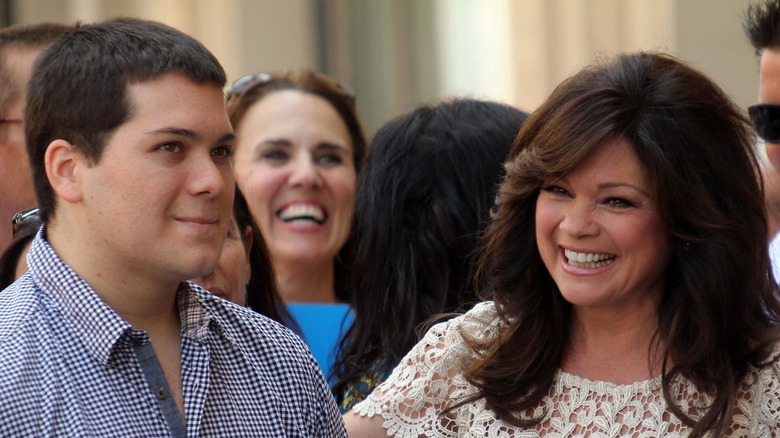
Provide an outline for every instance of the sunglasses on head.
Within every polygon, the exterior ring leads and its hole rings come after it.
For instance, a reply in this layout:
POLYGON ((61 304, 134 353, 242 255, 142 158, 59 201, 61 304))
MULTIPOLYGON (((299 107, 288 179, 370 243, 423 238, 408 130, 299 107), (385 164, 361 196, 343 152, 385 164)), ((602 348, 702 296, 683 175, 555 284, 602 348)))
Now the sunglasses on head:
MULTIPOLYGON (((278 73, 261 73, 246 75, 236 80, 225 89, 226 99, 228 102, 233 99, 238 97, 255 88, 268 85, 278 81, 288 81, 287 72, 282 72, 278 73)), ((354 106, 356 99, 355 94, 348 88, 328 76, 315 72, 311 72, 316 78, 329 85, 331 89, 344 97, 354 106)))
POLYGON ((39 210, 37 206, 32 208, 15 213, 12 218, 12 223, 13 235, 15 236, 20 229, 23 225, 34 220, 39 220, 39 210))
POLYGON ((759 104, 748 107, 748 111, 753 125, 758 135, 767 142, 772 143, 780 143, 780 105, 768 104, 759 104))

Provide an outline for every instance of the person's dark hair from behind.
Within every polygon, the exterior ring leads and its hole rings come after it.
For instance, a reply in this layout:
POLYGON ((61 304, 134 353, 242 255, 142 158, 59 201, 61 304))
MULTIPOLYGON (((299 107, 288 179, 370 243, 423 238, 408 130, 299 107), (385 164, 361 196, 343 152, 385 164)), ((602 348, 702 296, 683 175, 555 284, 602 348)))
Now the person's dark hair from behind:
POLYGON ((758 52, 764 49, 776 49, 780 48, 780 1, 776 0, 763 0, 762 2, 749 5, 746 12, 743 22, 744 29, 754 49, 758 52))
MULTIPOLYGON (((296 324, 284 305, 279 295, 269 253, 264 239, 252 216, 245 198, 241 191, 236 186, 233 211, 239 230, 244 230, 248 225, 252 230, 252 244, 249 256, 251 268, 251 275, 247 286, 246 303, 248 307, 284 325, 290 326, 296 324)), ((245 239, 245 234, 241 233, 242 239, 245 239)), ((298 327, 289 327, 294 329, 298 327)))
POLYGON ((0 292, 16 280, 16 274, 18 265, 26 255, 25 250, 34 238, 41 225, 41 221, 37 218, 31 218, 20 224, 18 228, 15 232, 12 240, 0 257, 0 292))
POLYGON ((766 249, 767 224, 752 131, 743 113, 710 79, 668 55, 643 53, 618 56, 613 62, 584 69, 560 84, 522 127, 506 165, 507 174, 498 191, 496 211, 484 237, 478 275, 482 289, 493 296, 502 320, 510 322, 501 343, 474 347, 485 354, 467 371, 466 378, 480 390, 473 399, 484 398, 500 419, 516 425, 537 424, 540 419, 518 418, 516 413, 535 408, 548 393, 570 339, 571 304, 565 301, 539 255, 534 228, 537 197, 548 180, 564 176, 594 153, 602 144, 616 138, 627 140, 649 176, 659 203, 658 207, 675 250, 665 274, 665 289, 657 308, 658 329, 655 336, 663 354, 662 385, 667 404, 675 415, 693 428, 691 436, 722 435, 733 410, 736 393, 749 366, 766 362, 779 337, 780 307, 766 249), (671 397, 679 377, 685 377, 710 394, 712 403, 695 420, 671 397))
POLYGON ((215 57, 199 42, 164 24, 128 18, 121 18, 96 26, 78 26, 45 50, 36 60, 36 66, 53 66, 49 68, 35 68, 28 87, 29 93, 25 110, 25 132, 41 219, 46 224, 54 211, 55 196, 46 175, 44 155, 50 143, 56 139, 64 139, 75 145, 91 161, 98 163, 109 136, 130 117, 133 110, 126 92, 129 84, 155 79, 166 73, 180 73, 198 83, 211 83, 220 88, 224 87, 226 80, 225 72, 215 57), (82 44, 87 40, 98 44, 82 44))
POLYGON ((385 377, 419 339, 418 328, 432 316, 462 310, 473 304, 475 297, 473 283, 478 237, 486 226, 503 170, 502 165, 526 116, 524 112, 503 104, 463 98, 449 102, 422 106, 389 122, 377 132, 370 146, 358 184, 353 235, 357 242, 351 281, 355 321, 344 339, 334 372, 339 377, 332 390, 338 399, 345 391, 371 372, 385 377))

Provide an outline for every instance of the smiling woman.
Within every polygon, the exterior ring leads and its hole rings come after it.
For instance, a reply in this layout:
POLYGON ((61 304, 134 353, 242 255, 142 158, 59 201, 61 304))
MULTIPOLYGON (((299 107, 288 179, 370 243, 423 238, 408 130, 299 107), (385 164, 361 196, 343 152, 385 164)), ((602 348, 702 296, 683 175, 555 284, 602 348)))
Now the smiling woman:
POLYGON ((334 303, 347 301, 346 271, 348 264, 348 240, 351 227, 358 169, 365 153, 366 142, 355 108, 355 99, 352 93, 329 77, 305 69, 282 73, 249 75, 234 82, 227 90, 229 116, 238 135, 235 163, 238 184, 246 195, 251 210, 268 244, 278 281, 280 293, 286 302, 307 302, 334 303))
POLYGON ((613 312, 617 306, 628 315, 634 313, 641 319, 662 295, 664 273, 670 258, 669 240, 647 172, 635 155, 630 144, 620 137, 603 143, 586 161, 564 176, 544 182, 536 202, 536 240, 541 258, 563 297, 567 302, 591 311, 613 312))
POLYGON ((481 244, 479 274, 482 296, 492 298, 459 317, 433 327, 395 369, 389 379, 345 417, 350 436, 526 436, 603 434, 613 436, 772 436, 780 426, 780 306, 766 251, 766 221, 751 131, 743 114, 710 79, 666 54, 636 53, 586 68, 562 83, 525 123, 515 141, 497 197, 497 207, 481 244))
POLYGON ((300 327, 306 340, 327 376, 334 353, 334 348, 350 320, 348 301, 350 297, 347 282, 351 253, 350 235, 352 226, 358 170, 365 153, 366 140, 356 112, 354 95, 344 87, 325 75, 303 69, 282 73, 249 75, 236 81, 227 89, 228 113, 237 135, 235 162, 237 183, 246 196, 251 211, 268 246, 280 295, 300 327))

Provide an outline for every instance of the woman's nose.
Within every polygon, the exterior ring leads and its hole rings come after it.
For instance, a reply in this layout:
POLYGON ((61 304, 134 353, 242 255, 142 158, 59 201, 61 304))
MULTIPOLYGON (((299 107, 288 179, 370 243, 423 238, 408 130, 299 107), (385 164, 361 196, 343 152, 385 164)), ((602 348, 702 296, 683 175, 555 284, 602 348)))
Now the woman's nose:
POLYGON ((320 171, 312 160, 308 157, 303 157, 292 163, 293 166, 289 180, 290 185, 298 187, 311 188, 316 188, 322 186, 322 178, 320 174, 320 171))
POLYGON ((594 217, 594 211, 593 206, 582 203, 574 202, 564 213, 564 217, 560 224, 560 228, 571 236, 575 237, 596 236, 599 232, 600 228, 594 217))

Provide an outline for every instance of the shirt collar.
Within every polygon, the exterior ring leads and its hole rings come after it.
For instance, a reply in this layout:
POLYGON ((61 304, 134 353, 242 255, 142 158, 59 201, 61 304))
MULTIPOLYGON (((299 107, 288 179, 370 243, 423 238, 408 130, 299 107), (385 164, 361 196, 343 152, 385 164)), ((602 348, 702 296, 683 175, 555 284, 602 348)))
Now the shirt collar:
MULTIPOLYGON (((29 271, 32 275, 36 284, 51 301, 80 340, 91 356, 103 365, 107 365, 113 349, 126 332, 135 332, 129 324, 101 299, 93 289, 61 259, 45 239, 45 227, 41 227, 34 240, 28 254, 29 271)), ((182 334, 201 343, 207 335, 211 321, 218 322, 205 302, 203 289, 186 282, 181 282, 177 291, 177 303, 182 324, 182 334)))

